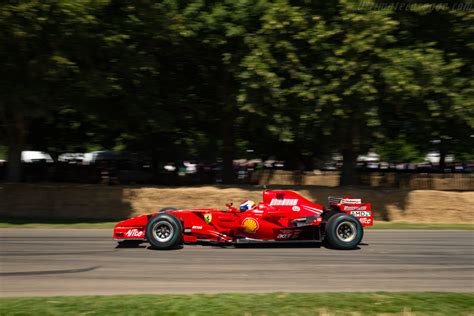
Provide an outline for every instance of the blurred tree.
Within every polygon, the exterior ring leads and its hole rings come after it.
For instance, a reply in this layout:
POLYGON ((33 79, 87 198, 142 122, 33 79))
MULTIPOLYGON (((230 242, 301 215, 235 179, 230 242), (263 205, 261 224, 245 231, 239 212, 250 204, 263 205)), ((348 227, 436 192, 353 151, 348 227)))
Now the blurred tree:
MULTIPOLYGON (((318 139, 319 145, 343 153, 341 185, 358 183, 355 174, 356 158, 373 144, 407 137, 407 141, 426 151, 432 139, 439 139, 442 162, 449 147, 464 144, 461 140, 472 143, 472 126, 473 117, 471 68, 461 70, 472 66, 467 55, 462 56, 446 52, 418 34, 419 23, 412 19, 410 24, 400 28, 400 21, 406 23, 397 11, 383 10, 360 10, 357 3, 342 1, 327 3, 315 3, 279 1, 272 4, 263 18, 264 24, 252 41, 253 51, 244 61, 246 69, 241 78, 247 83, 242 99, 250 104, 264 101, 258 94, 270 95, 268 111, 273 114, 273 119, 268 125, 282 140, 296 145, 296 151, 304 151, 306 144, 315 144, 314 139, 318 139)), ((470 29, 471 13, 457 13, 457 26, 459 34, 449 34, 449 40, 459 38, 463 54, 472 48, 472 44, 460 30, 470 29), (469 49, 462 45, 471 45, 469 49)), ((314 150, 305 150, 314 154, 314 150)))
POLYGON ((468 153, 463 157, 468 157, 474 147, 474 116, 473 61, 474 15, 471 11, 452 10, 426 11, 421 10, 393 12, 392 16, 400 22, 397 31, 398 44, 396 48, 386 52, 395 63, 386 67, 383 72, 386 81, 390 82, 385 91, 383 101, 386 106, 383 117, 385 130, 380 139, 392 139, 405 134, 407 141, 415 145, 423 152, 435 149, 440 152, 440 171, 445 169, 445 158, 448 153, 468 153))
POLYGON ((375 152, 380 155, 380 160, 386 162, 422 162, 425 156, 418 150, 414 144, 407 142, 405 137, 400 137, 395 139, 388 139, 375 144, 375 152))
MULTIPOLYGON (((179 86, 163 77, 158 77, 163 64, 171 61, 164 58, 176 59, 169 47, 173 44, 165 27, 168 23, 164 6, 143 1, 141 10, 118 1, 49 2, 45 3, 33 1, 16 4, 2 4, 0 11, 1 39, 6 43, 0 51, 4 73, 0 83, 2 96, 1 111, 3 129, 8 147, 8 180, 19 181, 21 177, 20 153, 28 142, 36 147, 60 151, 97 145, 104 148, 113 148, 118 140, 133 140, 140 136, 139 132, 152 125, 149 135, 157 135, 161 131, 170 135, 178 128, 172 127, 177 110, 173 96, 178 94, 177 89, 164 92, 169 87, 179 86)), ((141 146, 146 148, 148 144, 158 140, 154 139, 141 146)), ((173 64, 166 69, 173 69, 173 64)))
POLYGON ((0 110, 2 129, 8 149, 8 163, 7 180, 12 181, 19 181, 21 177, 21 152, 25 146, 30 122, 35 118, 46 116, 58 104, 63 103, 68 84, 75 76, 76 66, 63 52, 62 42, 70 37, 81 24, 94 23, 88 18, 87 11, 94 9, 86 6, 71 3, 53 4, 34 1, 16 2, 18 3, 6 2, 0 4, 0 38, 2 45, 0 52, 0 60, 2 71, 0 82, 0 110))
MULTIPOLYGON (((270 109, 274 119, 268 124, 284 141, 297 143, 296 148, 304 148, 301 143, 327 145, 330 150, 340 151, 343 156, 342 185, 356 184, 355 169, 356 159, 359 154, 368 149, 374 134, 380 130, 379 110, 381 106, 379 92, 384 84, 381 74, 385 66, 391 62, 384 53, 394 45, 395 39, 392 34, 397 25, 384 11, 357 11, 357 5, 347 1, 341 1, 330 3, 315 3, 299 7, 284 1, 278 1, 272 5, 263 18, 264 24, 252 42, 254 47, 252 54, 245 59, 246 72, 242 75, 249 83, 246 90, 246 97, 255 94, 256 90, 265 90, 272 96, 270 109), (325 137, 327 142, 321 142, 320 137, 325 137)), ((314 149, 309 148, 309 152, 315 153, 314 149)))
POLYGON ((255 1, 243 0, 233 1, 173 0, 158 2, 140 0, 133 3, 115 0, 91 1, 8 2, 0 4, 0 61, 3 72, 0 82, 1 143, 7 145, 9 165, 8 180, 20 180, 20 153, 27 145, 58 152, 103 148, 139 151, 151 155, 155 161, 173 161, 186 158, 223 159, 225 182, 233 182, 233 158, 246 155, 246 149, 255 149, 255 155, 283 157, 294 168, 312 167, 313 159, 337 151, 344 156, 341 184, 356 184, 355 158, 374 144, 386 144, 386 156, 414 158, 414 152, 426 152, 436 140, 443 160, 447 152, 459 152, 465 157, 472 157, 474 116, 472 69, 473 14, 468 11, 417 12, 361 9, 358 4, 345 0, 329 2, 310 2, 302 0, 255 1), (393 152, 398 145, 403 147, 399 153, 393 152))
POLYGON ((250 127, 244 124, 247 112, 238 106, 237 102, 241 84, 239 80, 242 59, 248 54, 249 48, 246 41, 249 34, 253 34, 260 26, 260 17, 263 13, 266 5, 265 1, 256 2, 247 0, 212 2, 198 0, 186 2, 181 8, 178 1, 176 20, 181 22, 172 25, 173 30, 182 37, 184 41, 191 44, 193 50, 192 62, 198 65, 196 71, 188 74, 194 78, 193 84, 199 88, 194 93, 198 95, 195 105, 200 108, 194 110, 194 118, 200 122, 200 129, 208 136, 210 140, 215 139, 214 146, 223 161, 223 182, 232 182, 234 177, 233 162, 239 149, 244 152, 246 148, 237 148, 236 143, 249 144, 245 141, 240 141, 242 137, 250 127))

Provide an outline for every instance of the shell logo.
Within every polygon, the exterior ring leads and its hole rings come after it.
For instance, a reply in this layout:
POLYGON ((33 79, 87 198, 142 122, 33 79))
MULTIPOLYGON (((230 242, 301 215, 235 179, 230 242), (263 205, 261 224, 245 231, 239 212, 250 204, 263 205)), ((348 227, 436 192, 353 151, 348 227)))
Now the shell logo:
POLYGON ((245 218, 242 222, 242 226, 244 227, 245 232, 252 233, 258 230, 259 226, 258 222, 253 218, 247 217, 249 218, 245 218))

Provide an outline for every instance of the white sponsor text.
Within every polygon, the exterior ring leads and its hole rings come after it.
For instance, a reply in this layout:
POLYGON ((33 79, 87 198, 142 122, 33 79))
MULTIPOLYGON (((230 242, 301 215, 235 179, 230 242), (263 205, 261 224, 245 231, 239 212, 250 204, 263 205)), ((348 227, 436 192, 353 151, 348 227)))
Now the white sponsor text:
POLYGON ((132 237, 139 238, 144 236, 144 232, 137 229, 129 229, 125 234, 125 236, 130 237, 132 237))
POLYGON ((298 203, 298 199, 272 199, 270 203, 271 206, 293 206, 297 204, 298 203))

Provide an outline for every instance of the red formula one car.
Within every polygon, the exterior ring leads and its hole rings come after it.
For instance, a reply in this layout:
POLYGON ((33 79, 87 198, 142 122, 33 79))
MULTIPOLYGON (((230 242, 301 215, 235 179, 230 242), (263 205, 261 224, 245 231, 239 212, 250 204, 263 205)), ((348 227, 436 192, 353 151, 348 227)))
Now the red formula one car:
POLYGON ((353 249, 361 242, 363 235, 363 226, 373 226, 373 214, 370 203, 362 203, 361 200, 348 197, 329 197, 329 207, 325 208, 292 191, 282 190, 264 190, 263 195, 263 202, 244 212, 228 204, 226 210, 208 209, 203 208, 180 210, 172 208, 163 209, 158 212, 125 220, 115 225, 114 232, 114 239, 118 241, 120 245, 137 245, 143 242, 148 242, 157 249, 172 249, 184 243, 202 243, 238 246, 251 243, 277 243, 323 241, 331 248, 344 249, 353 249))

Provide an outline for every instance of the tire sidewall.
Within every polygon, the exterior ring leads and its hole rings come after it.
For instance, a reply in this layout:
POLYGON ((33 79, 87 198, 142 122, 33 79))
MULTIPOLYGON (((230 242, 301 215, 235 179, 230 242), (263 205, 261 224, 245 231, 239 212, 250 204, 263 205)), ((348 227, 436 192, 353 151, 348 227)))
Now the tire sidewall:
POLYGON ((147 224, 146 231, 146 235, 147 239, 152 246, 158 249, 172 249, 176 247, 180 244, 182 240, 183 228, 181 222, 174 216, 170 214, 162 213, 151 217, 147 224), (153 233, 153 228, 156 223, 161 221, 165 221, 169 223, 173 228, 173 235, 169 240, 165 242, 161 242, 154 238, 153 233))
POLYGON ((171 207, 166 207, 161 209, 157 212, 160 213, 167 213, 171 211, 177 210, 177 208, 171 207))
POLYGON ((327 243, 331 248, 340 249, 355 249, 361 241, 363 237, 363 228, 359 220, 353 216, 345 213, 338 213, 331 216, 327 222, 325 226, 325 234, 327 243), (352 241, 348 242, 343 241, 338 238, 336 230, 339 224, 346 221, 354 224, 356 229, 356 236, 352 241))

